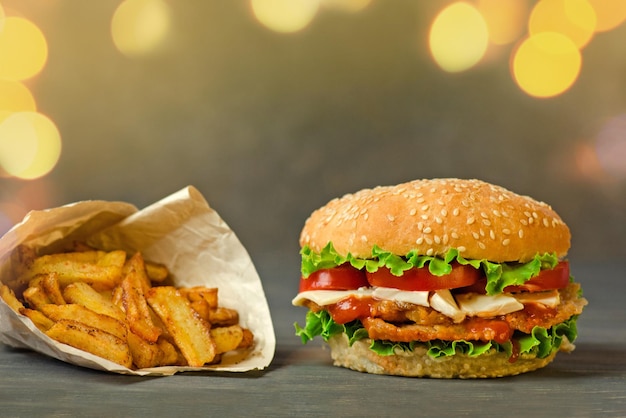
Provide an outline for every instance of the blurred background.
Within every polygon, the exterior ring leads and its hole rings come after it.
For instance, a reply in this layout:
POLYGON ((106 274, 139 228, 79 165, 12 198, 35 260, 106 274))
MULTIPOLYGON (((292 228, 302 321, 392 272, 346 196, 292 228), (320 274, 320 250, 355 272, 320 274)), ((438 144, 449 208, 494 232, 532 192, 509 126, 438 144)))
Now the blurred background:
POLYGON ((293 292, 299 275, 298 234, 308 214, 334 197, 363 188, 431 177, 479 178, 550 203, 570 226, 573 234, 571 260, 606 260, 626 257, 626 23, 626 1, 595 0, 476 0, 472 1, 354 0, 98 0, 0 0, 0 234, 22 219, 27 212, 87 199, 123 200, 142 208, 190 184, 197 187, 244 243, 266 283, 293 278, 293 292))

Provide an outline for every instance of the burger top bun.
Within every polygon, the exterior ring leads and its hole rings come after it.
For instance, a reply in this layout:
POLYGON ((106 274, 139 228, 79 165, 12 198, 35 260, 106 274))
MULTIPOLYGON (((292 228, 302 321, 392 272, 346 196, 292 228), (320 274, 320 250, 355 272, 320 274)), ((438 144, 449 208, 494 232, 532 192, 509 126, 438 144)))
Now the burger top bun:
POLYGON ((514 193, 504 188, 478 180, 450 179, 413 180, 399 185, 367 189, 335 199, 311 214, 307 220, 300 236, 300 246, 307 245, 318 254, 330 241, 338 253, 345 256, 349 253, 358 258, 370 258, 374 244, 386 251, 403 256, 415 249, 420 255, 443 256, 451 248, 456 248, 466 259, 486 259, 494 262, 529 261, 538 253, 555 253, 560 257, 565 256, 570 246, 570 230, 550 205, 514 193))

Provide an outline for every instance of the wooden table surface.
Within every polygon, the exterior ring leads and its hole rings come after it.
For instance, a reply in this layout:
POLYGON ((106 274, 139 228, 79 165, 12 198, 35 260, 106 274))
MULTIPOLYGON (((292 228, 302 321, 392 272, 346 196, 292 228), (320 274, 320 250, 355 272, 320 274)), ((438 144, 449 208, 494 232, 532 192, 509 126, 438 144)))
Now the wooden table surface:
POLYGON ((332 366, 328 352, 318 340, 303 346, 293 332, 293 321, 303 322, 305 310, 289 305, 297 285, 279 271, 260 272, 261 276, 274 279, 265 287, 273 317, 277 340, 276 354, 272 365, 265 371, 240 374, 193 373, 154 378, 117 375, 76 367, 29 351, 0 346, 0 417, 49 417, 210 416, 392 416, 454 417, 469 416, 490 417, 499 415, 507 417, 626 417, 626 261, 606 263, 577 263, 572 260, 572 273, 582 285, 589 304, 579 320, 579 337, 576 350, 570 354, 561 354, 545 369, 514 377, 484 380, 439 380, 370 375, 332 366), (289 287, 279 283, 294 283, 289 287))

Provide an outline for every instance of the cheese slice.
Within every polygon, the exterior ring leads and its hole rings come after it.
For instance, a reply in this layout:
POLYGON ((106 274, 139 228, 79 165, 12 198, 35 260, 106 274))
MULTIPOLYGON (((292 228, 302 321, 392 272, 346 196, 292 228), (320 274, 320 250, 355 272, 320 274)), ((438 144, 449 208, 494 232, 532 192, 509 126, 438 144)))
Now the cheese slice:
POLYGON ((468 316, 487 317, 502 315, 521 310, 525 306, 514 297, 508 295, 500 294, 491 296, 472 293, 462 294, 456 296, 456 301, 463 312, 468 316))
POLYGON ((312 290, 301 292, 291 301, 294 306, 303 306, 306 300, 310 300, 320 306, 324 306, 334 304, 347 297, 372 297, 376 299, 410 303, 422 306, 430 307, 447 316, 457 323, 462 322, 466 316, 491 317, 506 314, 524 309, 524 304, 534 303, 550 307, 555 307, 561 302, 558 290, 533 293, 501 294, 491 296, 472 293, 453 296, 449 290, 438 290, 433 292, 421 291, 405 291, 393 288, 377 287, 368 288, 364 287, 356 290, 312 290))
POLYGON ((460 323, 465 319, 466 315, 459 307, 454 297, 449 290, 435 290, 430 298, 430 304, 433 309, 453 319, 454 323, 460 323))

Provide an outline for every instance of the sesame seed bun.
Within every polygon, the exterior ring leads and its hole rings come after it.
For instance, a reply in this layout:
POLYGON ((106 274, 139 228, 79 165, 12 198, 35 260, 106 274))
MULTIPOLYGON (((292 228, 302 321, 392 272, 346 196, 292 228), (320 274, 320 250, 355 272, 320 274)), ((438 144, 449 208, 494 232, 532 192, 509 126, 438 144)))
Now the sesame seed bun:
MULTIPOLYGON (((555 358, 557 350, 545 358, 539 358, 531 354, 521 354, 514 362, 510 362, 509 356, 503 352, 489 352, 473 358, 461 353, 450 357, 432 358, 428 356, 426 346, 418 346, 411 352, 401 352, 387 356, 380 356, 368 348, 372 340, 366 339, 360 340, 350 346, 346 334, 340 334, 332 336, 328 341, 334 365, 372 374, 381 374, 414 377, 449 378, 471 379, 476 378, 492 378, 510 376, 533 371, 546 366, 555 358)), ((564 347, 570 346, 567 342, 564 347)))
POLYGON ((398 185, 367 189, 335 199, 314 212, 306 221, 300 237, 300 246, 308 246, 318 254, 330 241, 338 253, 345 256, 349 253, 358 258, 370 258, 374 244, 386 251, 402 256, 415 249, 420 255, 443 256, 451 248, 456 248, 466 259, 486 259, 494 262, 529 261, 538 253, 555 253, 560 257, 565 256, 570 246, 570 230, 550 205, 479 180, 448 179, 414 180, 398 185))

